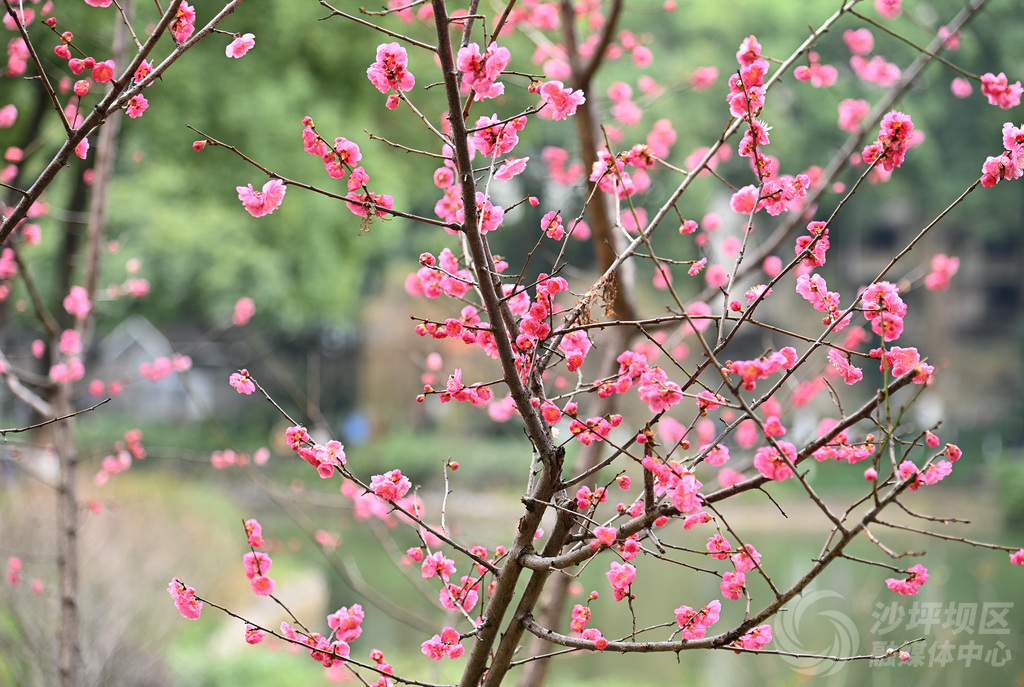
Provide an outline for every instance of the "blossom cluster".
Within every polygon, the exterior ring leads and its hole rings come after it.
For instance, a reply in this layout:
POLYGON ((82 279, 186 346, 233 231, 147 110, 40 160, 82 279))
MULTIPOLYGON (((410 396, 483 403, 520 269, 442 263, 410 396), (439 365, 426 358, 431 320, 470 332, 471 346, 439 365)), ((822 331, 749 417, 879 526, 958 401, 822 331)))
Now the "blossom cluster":
POLYGON ((326 479, 331 477, 336 469, 346 464, 346 455, 342 443, 332 439, 325 444, 314 442, 305 428, 301 426, 291 426, 286 431, 286 442, 290 448, 315 468, 321 478, 326 479))
POLYGON ((726 364, 726 368, 729 373, 737 375, 741 378, 743 388, 752 392, 756 387, 756 382, 782 370, 787 370, 793 367, 798 359, 795 349, 791 347, 785 347, 780 350, 755 359, 740 361, 732 361, 726 364))
POLYGON ((703 638, 710 627, 718 622, 721 609, 721 602, 715 599, 698 611, 688 606, 682 605, 674 610, 676 619, 681 631, 682 638, 688 640, 694 640, 703 638))
POLYGON ((1005 150, 1001 155, 987 158, 982 168, 981 185, 986 188, 990 188, 996 185, 1002 179, 1016 179, 1024 175, 1024 127, 1015 127, 1012 123, 1008 122, 1003 124, 1002 137, 1005 150))

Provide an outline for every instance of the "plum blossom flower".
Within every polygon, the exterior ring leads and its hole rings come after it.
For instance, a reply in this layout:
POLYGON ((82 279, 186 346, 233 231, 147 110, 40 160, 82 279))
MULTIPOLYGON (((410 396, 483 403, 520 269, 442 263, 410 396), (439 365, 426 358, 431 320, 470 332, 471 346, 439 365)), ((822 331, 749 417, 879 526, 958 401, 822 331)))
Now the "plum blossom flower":
MULTIPOLYGON (((144 60, 139 66, 133 76, 133 81, 136 85, 142 83, 150 73, 152 73, 154 65, 152 61, 148 60, 144 60)), ((152 85, 152 81, 151 83, 148 85, 152 85)))
POLYGON ((971 84, 967 79, 960 77, 955 77, 950 84, 950 90, 955 97, 962 99, 969 97, 973 91, 973 88, 971 84))
POLYGON ((246 368, 232 374, 229 381, 230 385, 237 390, 239 394, 251 395, 256 389, 255 383, 250 377, 246 368))
POLYGON ((242 297, 236 303, 234 307, 234 312, 232 322, 234 326, 243 326, 248 323, 254 314, 256 309, 253 299, 248 297, 242 297))
POLYGON ((711 66, 699 67, 689 76, 687 80, 691 87, 696 91, 702 91, 711 87, 717 79, 719 75, 719 71, 717 67, 711 66))
MULTIPOLYGON (((544 103, 551 107, 551 117, 555 120, 565 119, 574 114, 579 105, 585 103, 585 97, 582 91, 566 88, 561 81, 548 81, 541 85, 539 91, 544 103)), ((546 108, 541 112, 547 112, 546 108)))
POLYGON ((779 451, 772 446, 762 447, 755 453, 754 466, 765 477, 778 481, 783 481, 793 477, 793 472, 791 465, 796 462, 797 454, 794 444, 783 441, 776 441, 778 445, 789 460, 788 462, 780 456, 779 451))
POLYGON ((677 621, 681 629, 681 637, 688 640, 701 639, 706 635, 707 629, 719 620, 721 608, 721 602, 716 599, 697 612, 693 608, 684 605, 674 610, 677 621))
POLYGON ((137 94, 130 99, 126 109, 127 114, 131 118, 136 118, 141 116, 149 106, 148 100, 141 94, 137 94))
POLYGON ((629 593, 630 586, 635 579, 636 575, 636 568, 630 564, 621 564, 616 561, 611 561, 610 568, 606 575, 613 589, 613 596, 616 601, 624 599, 629 593))
POLYGON ((940 253, 933 256, 931 263, 931 272, 925 277, 924 284, 927 289, 933 291, 942 291, 947 290, 950 284, 951 277, 957 272, 960 264, 959 258, 954 256, 949 256, 940 253))
POLYGON ((446 626, 440 634, 435 634, 432 638, 421 645, 421 652, 430 658, 440 660, 446 657, 453 659, 461 657, 464 653, 464 648, 460 643, 461 638, 457 630, 451 627, 446 626))
POLYGON ((725 572, 720 587, 724 597, 733 600, 738 600, 742 595, 745 585, 745 574, 741 572, 725 572))
POLYGON ((0 128, 9 128, 13 126, 17 119, 18 113, 17 107, 11 103, 0 108, 0 128))
POLYGON ((250 624, 246 624, 245 629, 245 641, 252 646, 262 642, 266 635, 264 631, 250 624))
POLYGON ((255 45, 254 34, 250 33, 244 33, 246 34, 236 35, 230 44, 226 48, 225 52, 227 57, 232 58, 239 58, 245 55, 255 45))
POLYGON ((903 0, 875 0, 875 7, 880 15, 888 19, 893 19, 899 17, 902 12, 901 4, 903 0))
POLYGON ((382 93, 388 93, 392 88, 398 92, 411 90, 415 84, 415 78, 412 73, 408 71, 408 56, 406 50, 397 43, 380 44, 377 49, 376 60, 367 70, 367 76, 371 82, 382 93))
POLYGON ((562 216, 556 211, 550 211, 543 216, 541 222, 541 227, 548 237, 554 240, 558 241, 562 239, 564 235, 564 230, 562 216))
POLYGON ((92 70, 92 79, 98 83, 107 83, 113 79, 115 67, 115 62, 112 60, 108 60, 96 63, 92 70))
POLYGON ((457 67, 463 74, 463 86, 474 90, 474 101, 498 97, 504 93, 504 84, 495 82, 510 61, 510 51, 506 48, 499 48, 495 43, 491 43, 484 54, 481 54, 479 44, 473 43, 459 50, 457 58, 457 67))
POLYGON ((865 317, 872 323, 872 329, 875 334, 883 335, 885 341, 893 341, 899 338, 903 330, 903 319, 907 312, 907 306, 900 297, 898 286, 886 281, 871 284, 863 293, 861 299, 865 317))
POLYGON ((196 598, 194 588, 188 586, 181 582, 175 576, 168 586, 168 592, 174 600, 175 606, 181 615, 187 619, 195 620, 199 618, 204 604, 196 598))
POLYGON ((85 318, 91 310, 91 302, 89 298, 87 290, 82 286, 76 285, 71 287, 69 294, 63 299, 63 306, 68 313, 80 320, 85 318))
POLYGON ((523 158, 507 158, 494 174, 495 178, 501 181, 508 181, 525 171, 529 157, 523 158))
POLYGON ((760 650, 772 640, 771 625, 764 624, 754 628, 749 632, 740 637, 736 642, 737 646, 747 649, 760 650))
POLYGON ((999 106, 1004 109, 1009 109, 1020 104, 1023 91, 1020 80, 1010 85, 1004 72, 1000 72, 998 76, 988 73, 981 76, 981 91, 987 97, 990 104, 999 106))
POLYGON ((265 183, 261 191, 256 191, 251 184, 244 187, 240 186, 236 188, 238 196, 246 210, 254 217, 261 217, 272 213, 281 205, 286 191, 286 185, 280 179, 274 178, 265 183))
POLYGON ((479 599, 479 580, 470 576, 462 576, 460 584, 446 583, 440 593, 439 600, 442 606, 449 610, 457 610, 458 606, 467 613, 475 607, 479 599))
POLYGON ((456 568, 453 560, 445 558, 442 553, 438 551, 429 556, 425 557, 421 565, 421 577, 424 579, 431 579, 436 575, 447 581, 451 575, 455 574, 456 568))
POLYGON ((591 611, 589 607, 581 604, 576 604, 573 609, 571 615, 572 619, 570 625, 570 629, 575 632, 582 632, 591 617, 591 611))
POLYGON ((885 581, 888 588, 902 595, 916 595, 920 587, 930 578, 927 570, 922 564, 918 564, 908 569, 909 577, 902 580, 893 578, 889 578, 885 581))
POLYGON ((180 44, 186 42, 191 37, 194 32, 195 28, 196 15, 194 7, 190 5, 186 2, 182 2, 178 8, 175 19, 172 23, 169 29, 175 41, 180 44))
POLYGON ((838 371, 843 377, 846 384, 851 385, 860 381, 863 377, 863 373, 861 369, 853 366, 850 360, 849 355, 836 349, 831 349, 828 354, 828 358, 834 369, 838 371))
POLYGON ((402 475, 400 469, 394 469, 382 475, 376 475, 371 478, 370 488, 377 497, 383 500, 393 502, 404 497, 408 492, 412 485, 410 480, 406 476, 402 475))
POLYGON ((867 55, 871 53, 874 47, 874 40, 873 35, 869 29, 864 28, 853 30, 846 30, 843 34, 843 39, 852 53, 859 55, 867 55))
POLYGON ((262 536, 262 528, 259 522, 253 518, 245 521, 244 525, 248 538, 248 542, 251 547, 258 548, 264 546, 264 540, 262 536))
POLYGON ((12 556, 8 560, 8 566, 6 576, 9 584, 16 587, 21 581, 20 574, 22 570, 22 562, 20 558, 12 556))
POLYGON ((350 642, 359 637, 362 633, 361 625, 365 616, 364 612, 360 604, 353 604, 350 608, 342 606, 339 610, 327 617, 329 627, 336 632, 336 638, 341 641, 350 642))
POLYGON ((914 126, 910 116, 892 109, 881 121, 879 138, 875 142, 864 148, 862 152, 862 158, 866 163, 871 164, 878 160, 878 165, 889 172, 902 165, 907 150, 911 145, 914 126))

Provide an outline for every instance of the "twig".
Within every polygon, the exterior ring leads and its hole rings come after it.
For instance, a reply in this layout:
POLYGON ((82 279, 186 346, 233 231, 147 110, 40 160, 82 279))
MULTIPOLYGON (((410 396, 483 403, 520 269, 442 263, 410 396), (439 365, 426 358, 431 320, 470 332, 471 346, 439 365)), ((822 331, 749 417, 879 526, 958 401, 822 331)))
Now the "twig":
POLYGON ((103 400, 87 408, 43 421, 32 425, 18 428, 0 429, 0 435, 6 440, 7 434, 16 434, 36 429, 58 422, 92 411, 113 399, 108 397, 103 400))

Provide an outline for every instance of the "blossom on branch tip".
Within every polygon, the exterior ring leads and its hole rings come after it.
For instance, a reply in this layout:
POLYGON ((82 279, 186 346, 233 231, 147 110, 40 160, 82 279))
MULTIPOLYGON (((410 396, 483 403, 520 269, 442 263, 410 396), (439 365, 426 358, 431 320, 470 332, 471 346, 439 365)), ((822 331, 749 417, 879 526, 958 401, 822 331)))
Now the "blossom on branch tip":
POLYGON ((909 115, 893 110, 886 114, 881 121, 879 137, 876 141, 863 149, 862 156, 865 163, 871 164, 878 160, 878 165, 889 172, 902 165, 907 149, 911 146, 914 126, 909 115))
POLYGON ((196 598, 194 588, 188 586, 181 582, 175 576, 168 586, 168 592, 174 600, 175 606, 181 615, 187 619, 195 620, 199 618, 204 604, 196 598))
POLYGON ((412 73, 408 71, 408 56, 406 50, 396 42, 392 43, 379 45, 377 49, 376 60, 367 70, 367 77, 380 92, 386 94, 391 88, 398 92, 411 90, 415 84, 415 78, 412 73))
POLYGON ((232 374, 229 381, 230 385, 240 394, 251 395, 256 389, 255 383, 250 377, 246 368, 232 374))
POLYGON ((232 41, 225 49, 226 56, 230 58, 239 58, 245 55, 255 45, 254 34, 250 33, 244 33, 246 34, 236 35, 232 41))
POLYGON ((362 633, 361 625, 364 619, 365 615, 360 604, 354 604, 349 608, 343 606, 327 617, 329 627, 335 631, 336 639, 346 642, 350 642, 358 638, 362 633))
POLYGON ((484 54, 481 54, 479 44, 473 43, 460 49, 457 58, 457 67, 463 75, 463 86, 468 89, 473 89, 475 101, 498 97, 504 93, 504 85, 496 81, 510 60, 510 53, 508 49, 498 47, 495 43, 491 43, 484 54))

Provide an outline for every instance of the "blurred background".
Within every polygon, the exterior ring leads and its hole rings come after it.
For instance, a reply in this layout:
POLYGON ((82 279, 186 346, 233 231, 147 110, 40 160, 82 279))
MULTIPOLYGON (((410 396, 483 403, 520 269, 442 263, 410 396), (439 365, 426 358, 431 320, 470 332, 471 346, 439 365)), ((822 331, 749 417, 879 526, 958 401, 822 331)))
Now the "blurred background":
MULTIPOLYGON (((225 60, 222 37, 202 43, 145 93, 152 104, 142 119, 124 122, 112 187, 102 285, 144 277, 151 287, 143 299, 101 299, 80 394, 81 408, 93 403, 87 380, 127 377, 124 390, 103 408, 76 420, 84 477, 93 475, 129 429, 141 430, 147 458, 102 485, 83 485, 83 627, 88 679, 102 685, 326 685, 325 672, 305 655, 244 644, 242 624, 208 608, 198 623, 181 620, 164 591, 173 575, 240 614, 279 624, 279 614, 253 597, 242 574, 243 519, 257 517, 264 525, 280 596, 312 629, 341 605, 363 604, 368 616, 353 656, 379 648, 398 669, 428 681, 452 680, 459 666, 428 664, 418 645, 450 621, 416 568, 395 562, 417 538, 391 519, 363 518, 333 480, 321 481, 281 443, 287 421, 265 400, 237 395, 226 383, 231 372, 246 367, 294 419, 345 444, 350 463, 366 476, 399 467, 418 487, 433 521, 439 516, 449 458, 461 464, 449 477, 446 522, 470 544, 493 548, 509 541, 530 456, 528 443, 514 423, 494 424, 481 409, 413 400, 425 383, 441 383, 457 367, 473 380, 494 377, 484 361, 459 343, 418 338, 409 317, 451 317, 451 304, 411 298, 403 287, 421 252, 454 245, 447 233, 398 219, 364 224, 338 202, 291 187, 279 211, 255 220, 239 206, 235 186, 262 185, 266 176, 225 149, 192 150, 196 129, 232 145, 280 175, 330 187, 320 161, 302 151, 302 117, 311 115, 324 138, 343 136, 360 144, 373 190, 394 195, 397 207, 429 217, 441 192, 428 181, 437 161, 369 140, 368 133, 435 153, 436 143, 405 108, 389 112, 364 75, 382 38, 335 17, 317 4, 269 0, 242 6, 224 28, 256 34, 256 48, 242 60, 225 60), (192 368, 152 383, 134 372, 143 364, 173 354, 190 355, 192 368), (245 327, 229 327, 237 299, 252 297, 257 313, 245 327), (246 467, 213 468, 210 455, 228 449, 246 467)), ((950 524, 949 533, 1007 544, 1024 522, 1022 255, 1024 196, 1013 182, 974 192, 911 254, 892 277, 912 283, 904 345, 917 345, 937 369, 937 381, 915 407, 914 422, 964 449, 953 476, 908 501, 917 511, 972 520, 971 530, 950 524), (938 253, 959 256, 960 267, 947 292, 917 288, 938 253)), ((726 652, 669 656, 572 655, 559 664, 550 684, 776 684, 1022 684, 1024 609, 1018 608, 1020 576, 1000 553, 928 540, 925 564, 934 575, 919 597, 893 599, 881 572, 851 563, 833 568, 815 587, 834 591, 788 636, 810 653, 841 649, 866 655, 920 636, 921 660, 896 668, 857 662, 836 669, 726 652), (986 605, 1005 612, 1006 626, 983 627, 986 605)), ((629 58, 609 63, 599 86, 630 82, 644 118, 635 126, 614 125, 609 136, 624 148, 643 141, 655 120, 669 118, 679 136, 668 159, 677 165, 719 136, 728 115, 723 96, 741 39, 754 33, 770 57, 784 58, 838 3, 734 0, 723 13, 721 3, 689 3, 668 14, 656 2, 631 5, 622 25, 653 51, 658 94, 641 93, 629 58), (687 85, 697 66, 715 66, 723 76, 706 92, 687 85)), ((830 228, 831 258, 821 272, 845 300, 978 177, 984 157, 1001 152, 1001 124, 1017 115, 987 105, 978 91, 963 101, 949 91, 954 72, 935 64, 898 105, 927 137, 889 182, 863 188, 830 228)), ((56 611, 52 460, 43 437, 16 435, 0 446, 0 554, 23 560, 23 584, 0 586, 0 685, 53 685, 56 611)), ((851 19, 816 46, 822 62, 840 70, 837 86, 818 90, 789 78, 772 90, 763 119, 773 126, 771 149, 790 173, 825 163, 846 137, 836 126, 838 102, 846 98, 877 99, 885 90, 855 78, 840 30, 864 26, 851 19)), ((518 266, 533 246, 542 213, 555 208, 577 211, 583 189, 551 186, 540 158, 545 145, 566 145, 566 128, 531 121, 516 154, 532 160, 509 197, 539 196, 540 207, 520 206, 489 239, 494 251, 518 266)), ((754 498, 735 504, 735 515, 766 560, 791 559, 794 575, 823 547, 825 527, 788 484, 778 486, 789 520, 754 498)), ((24 247, 44 300, 56 304, 69 285, 68 242, 81 241, 81 175, 88 164, 77 160, 45 197, 51 208, 40 245, 24 247)), ((996 2, 966 28, 951 59, 967 71, 1020 73, 1024 28, 1012 3, 996 2)), ((646 577, 635 606, 642 618, 718 596, 714 579, 646 577)), ((18 306, 27 296, 16 283, 0 308, 0 345, 13 363, 33 368, 31 347, 42 331, 18 306)), ((904 19, 890 24, 921 45, 959 6, 942 0, 906 3, 904 19)), ((709 179, 695 185, 679 204, 684 216, 723 215, 722 237, 735 230, 724 186, 709 179)), ((0 103, 17 102, 23 114, 14 128, 0 131, 0 148, 16 144, 32 124, 33 83, 9 78, 0 83, 0 103)), ((85 6, 60 17, 99 56, 111 39, 85 6)), ((475 115, 510 114, 533 102, 525 79, 507 78, 505 97, 475 107, 475 115)), ((849 473, 811 466, 814 484, 839 502, 864 489, 849 473)), ((423 56, 413 53, 418 81, 414 99, 424 112, 440 111, 442 92, 432 88, 423 56)), ((602 598, 593 607, 606 637, 629 633, 629 613, 602 598)), ((590 244, 569 243, 570 282, 582 285, 595 275, 590 244)), ((904 67, 916 56, 913 48, 874 28, 875 52, 904 67)), ((636 279, 641 309, 660 313, 652 268, 641 264, 636 279)), ((659 173, 639 202, 653 215, 679 178, 659 173)), ((14 395, 1 390, 0 426, 22 426, 31 419, 14 395)), ((43 121, 38 159, 28 158, 24 168, 41 167, 61 133, 52 120, 43 121)), ((739 186, 753 182, 745 162, 733 158, 718 170, 739 186)), ((582 573, 578 593, 607 588, 600 570, 582 573)), ((535 48, 519 35, 506 41, 515 61, 535 48)), ((680 238, 666 228, 652 240, 666 254, 680 238)), ((823 219, 843 196, 827 192, 816 216, 823 219)), ((920 540, 889 538, 891 548, 922 548, 920 540)), ((430 41, 423 26, 397 24, 399 30, 430 41)), ((678 278, 676 288, 693 298, 699 289, 678 278)), ((540 251, 534 273, 555 256, 540 251)))

